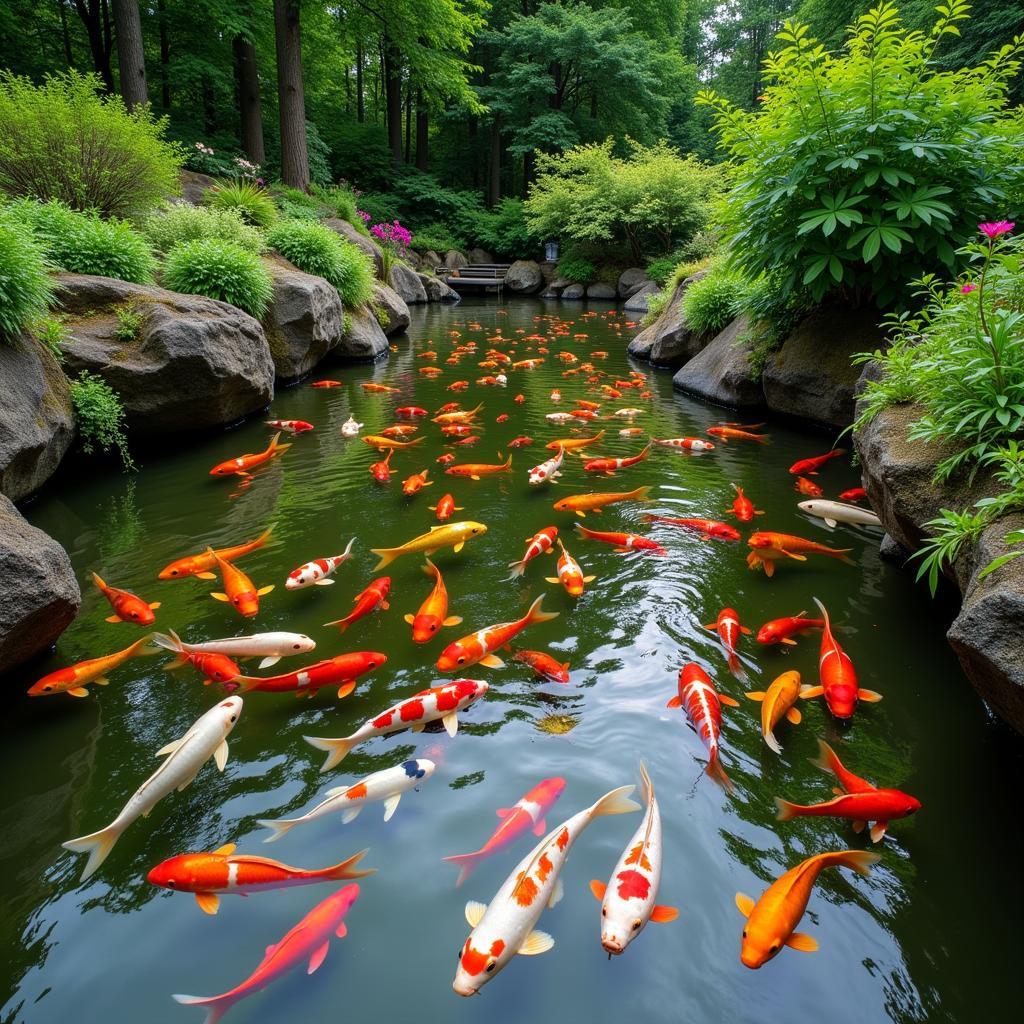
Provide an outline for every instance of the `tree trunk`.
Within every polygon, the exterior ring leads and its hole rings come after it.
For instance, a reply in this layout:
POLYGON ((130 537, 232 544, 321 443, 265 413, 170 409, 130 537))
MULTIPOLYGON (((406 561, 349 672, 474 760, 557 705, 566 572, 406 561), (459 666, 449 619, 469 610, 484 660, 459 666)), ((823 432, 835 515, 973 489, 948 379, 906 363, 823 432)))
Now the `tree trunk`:
POLYGON ((127 107, 130 111, 137 105, 148 103, 148 92, 146 78, 140 14, 137 0, 112 0, 115 21, 121 93, 127 107))
POLYGON ((535 152, 531 150, 523 154, 523 197, 527 196, 529 191, 529 186, 533 182, 535 174, 535 152))
POLYGON ((58 7, 62 32, 62 37, 65 56, 66 61, 69 68, 73 67, 74 63, 71 40, 67 18, 66 6, 64 0, 58 0, 58 7))
POLYGON ((169 59, 170 53, 167 12, 165 0, 158 0, 157 6, 158 16, 161 83, 161 98, 164 109, 169 109, 171 104, 171 94, 169 72, 169 59))
POLYGON ((501 131, 499 123, 496 119, 492 128, 490 144, 490 161, 487 203, 489 207, 494 207, 499 203, 501 196, 501 131))
POLYGON ((363 78, 364 66, 364 56, 361 42, 357 42, 356 47, 356 99, 357 123, 364 123, 365 119, 365 107, 363 78))
POLYGON ((383 54, 384 60, 385 95, 386 117, 389 145, 394 165, 399 166, 402 162, 403 149, 402 142, 402 93, 398 51, 390 41, 385 39, 383 54))
POLYGON ((236 64, 241 141, 243 150, 251 161, 262 166, 266 160, 261 110, 260 92, 255 49, 252 42, 239 34, 233 38, 233 48, 236 64))
POLYGON ((111 39, 108 13, 105 0, 75 0, 76 11, 84 25, 89 43, 94 70, 100 76, 106 92, 111 93, 115 91, 110 59, 111 53, 111 39))
POLYGON ((298 0, 274 0, 274 9, 281 147, 281 176, 286 185, 305 190, 310 185, 301 60, 301 36, 298 0))
POLYGON ((417 95, 416 120, 416 153, 415 162, 418 170, 426 172, 428 168, 428 111, 423 99, 422 92, 418 90, 417 95))

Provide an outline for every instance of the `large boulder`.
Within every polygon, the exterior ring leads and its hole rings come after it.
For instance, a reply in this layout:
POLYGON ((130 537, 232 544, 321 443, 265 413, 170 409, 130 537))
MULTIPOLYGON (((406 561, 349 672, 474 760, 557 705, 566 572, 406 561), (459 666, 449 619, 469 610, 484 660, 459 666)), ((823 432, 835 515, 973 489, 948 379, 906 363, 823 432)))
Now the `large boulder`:
POLYGON ((758 408, 765 403, 759 375, 751 364, 753 337, 747 317, 742 315, 731 323, 673 376, 673 385, 677 390, 697 396, 714 404, 735 408, 758 408))
POLYGON ((81 600, 81 594, 68 555, 60 544, 25 520, 8 498, 0 495, 0 586, 2 593, 0 604, 0 674, 52 646, 77 613, 81 600))
POLYGON ((445 302, 456 303, 460 301, 461 297, 457 291, 449 286, 445 281, 438 277, 428 273, 421 273, 419 276, 427 297, 427 302, 445 302))
POLYGON ((343 343, 336 353, 351 359, 366 360, 374 360, 385 357, 389 351, 388 338, 372 309, 365 305, 346 311, 346 317, 348 328, 344 334, 343 343))
POLYGON ((0 439, 0 493, 17 502, 39 489, 54 472, 74 439, 75 422, 68 380, 50 350, 27 334, 20 334, 0 343, 0 439))
POLYGON ((812 312, 793 330, 780 347, 768 360, 764 370, 763 383, 767 405, 772 411, 828 427, 845 427, 852 422, 854 414, 855 390, 860 371, 850 360, 854 354, 877 349, 882 341, 882 332, 878 325, 882 315, 875 309, 852 309, 843 305, 830 303, 812 312))
POLYGON ((179 431, 193 431, 232 424, 266 407, 273 397, 275 369, 267 339, 259 322, 239 309, 224 302, 101 277, 63 273, 55 276, 58 300, 69 317, 70 338, 64 346, 65 366, 70 375, 85 370, 101 375, 122 399, 130 432, 154 434, 179 431), (117 309, 128 304, 143 314, 143 322, 134 340, 117 339, 117 309))
POLYGON ((397 262, 392 265, 389 284, 407 304, 423 304, 428 301, 425 289, 416 271, 406 264, 401 262, 397 262))
POLYGON ((682 310, 683 298, 690 285, 704 276, 704 271, 685 279, 677 285, 657 320, 650 326, 634 337, 629 346, 628 353, 639 358, 645 358, 655 365, 675 368, 689 361, 703 348, 710 338, 693 330, 686 322, 682 310))
POLYGON ((574 300, 579 300, 585 298, 586 289, 584 285, 580 283, 572 283, 562 289, 560 297, 563 299, 574 300))
POLYGON ((620 298, 625 299, 634 294, 641 286, 647 282, 647 273, 644 268, 632 267, 623 271, 617 282, 617 293, 620 298))
POLYGON ((518 294, 532 294, 538 291, 545 282, 539 265, 536 261, 528 260, 520 260, 515 262, 510 266, 505 278, 505 284, 508 289, 518 294))
POLYGON ((374 240, 361 233, 349 222, 339 218, 327 218, 322 223, 347 241, 355 245, 373 259, 376 272, 380 274, 383 264, 383 257, 381 248, 374 240))
POLYGON ((616 288, 604 282, 595 282, 587 287, 586 294, 588 299, 605 300, 615 300, 617 296, 616 288))
POLYGON ((478 247, 469 249, 466 255, 470 264, 493 264, 495 261, 493 255, 484 249, 478 247))
POLYGON ((428 274, 435 274, 437 268, 444 265, 444 261, 440 254, 433 250, 428 250, 423 256, 423 260, 421 269, 428 274))
POLYGON ((443 261, 444 266, 449 270, 456 270, 461 268, 467 266, 469 262, 464 254, 456 250, 449 250, 446 254, 443 261))
POLYGON ((341 342, 343 330, 343 305, 337 290, 325 279, 302 272, 283 259, 278 258, 266 261, 273 278, 274 296, 262 322, 273 359, 277 378, 283 382, 291 382, 305 375, 341 342))
POLYGON ((194 205, 202 205, 206 192, 215 187, 218 182, 213 178, 204 174, 186 169, 182 169, 179 173, 180 177, 180 195, 176 197, 170 197, 194 205))
POLYGON ((378 281, 374 283, 373 305, 379 310, 383 312, 385 321, 380 324, 384 333, 387 337, 404 330, 410 325, 410 315, 408 306, 402 297, 390 287, 378 281))
POLYGON ((643 281, 640 286, 633 291, 623 304, 623 309, 628 312, 648 313, 650 297, 661 292, 661 286, 653 281, 643 281))

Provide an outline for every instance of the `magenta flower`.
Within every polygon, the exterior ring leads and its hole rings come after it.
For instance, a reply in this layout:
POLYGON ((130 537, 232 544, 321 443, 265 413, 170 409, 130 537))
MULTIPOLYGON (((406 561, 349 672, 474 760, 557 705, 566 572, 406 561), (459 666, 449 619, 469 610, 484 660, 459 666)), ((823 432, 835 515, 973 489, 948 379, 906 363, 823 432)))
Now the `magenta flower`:
POLYGON ((371 216, 367 211, 357 210, 357 214, 363 221, 367 223, 371 220, 371 216))
POLYGON ((995 222, 983 222, 978 225, 979 231, 992 241, 1014 230, 1015 223, 1003 220, 995 222))
POLYGON ((972 283, 966 283, 960 289, 962 294, 967 295, 971 293, 976 290, 978 286, 972 283))

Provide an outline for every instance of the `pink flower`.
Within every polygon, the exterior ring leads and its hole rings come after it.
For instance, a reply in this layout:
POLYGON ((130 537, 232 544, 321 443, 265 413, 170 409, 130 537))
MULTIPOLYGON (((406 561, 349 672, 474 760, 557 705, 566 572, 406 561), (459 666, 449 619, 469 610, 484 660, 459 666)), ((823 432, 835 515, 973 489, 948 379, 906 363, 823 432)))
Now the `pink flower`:
POLYGON ((1003 221, 979 223, 978 227, 979 231, 991 240, 997 239, 1003 235, 1012 231, 1015 226, 1014 222, 1003 221))
POLYGON ((363 221, 367 223, 371 220, 371 216, 367 211, 357 210, 357 214, 363 221))
POLYGON ((965 283, 960 289, 962 294, 967 295, 971 293, 976 290, 978 286, 972 283, 965 283))

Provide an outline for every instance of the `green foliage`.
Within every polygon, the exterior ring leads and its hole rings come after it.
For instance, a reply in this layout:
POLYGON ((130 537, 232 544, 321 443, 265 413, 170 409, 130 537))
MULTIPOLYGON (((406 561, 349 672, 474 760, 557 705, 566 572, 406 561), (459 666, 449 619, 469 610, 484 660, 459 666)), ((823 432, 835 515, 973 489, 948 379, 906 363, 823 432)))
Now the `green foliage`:
POLYGON ((715 129, 736 167, 734 184, 726 199, 726 237, 732 262, 752 279, 781 267, 787 270, 779 285, 784 296, 806 289, 816 301, 835 291, 855 301, 870 300, 885 308, 906 298, 905 281, 933 272, 956 273, 956 246, 963 243, 986 212, 1020 199, 1024 176, 1020 151, 1024 121, 1003 109, 1009 84, 1019 70, 1021 41, 1005 47, 977 67, 944 72, 936 67, 933 55, 967 17, 965 0, 949 0, 928 33, 905 29, 894 6, 885 1, 858 19, 843 52, 834 55, 812 39, 806 26, 789 20, 779 36, 779 48, 766 62, 767 85, 758 109, 746 113, 712 92, 698 98, 715 112, 715 129))
POLYGON ((523 201, 512 198, 505 198, 493 209, 466 210, 456 216, 455 222, 460 233, 468 239, 470 244, 491 250, 496 257, 527 258, 537 249, 538 240, 528 225, 523 201))
POLYGON ((31 323, 30 328, 34 336, 41 344, 45 345, 59 362, 63 362, 63 346, 69 336, 69 332, 63 318, 57 315, 47 315, 31 323))
POLYGON ((286 219, 294 219, 317 220, 325 216, 333 215, 321 201, 313 195, 280 183, 274 183, 269 189, 282 216, 286 219))
POLYGON ((158 204, 164 196, 178 192, 178 171, 183 159, 178 148, 164 139, 166 119, 154 119, 145 106, 128 113, 118 96, 98 96, 98 79, 72 71, 48 76, 40 86, 6 72, 0 72, 0 190, 11 196, 44 200, 57 199, 77 210, 94 210, 104 216, 139 216, 158 204))
POLYGON ((563 277, 575 282, 586 284, 593 282, 597 276, 597 269, 593 263, 587 259, 570 252, 559 261, 557 269, 559 277, 563 277))
POLYGON ((375 318, 382 329, 386 329, 390 324, 390 319, 389 315, 385 309, 379 305, 373 304, 372 309, 375 318))
POLYGON ((82 370, 77 378, 69 381, 81 448, 87 455, 97 451, 108 452, 116 448, 126 471, 134 470, 135 466, 128 449, 124 428, 124 409, 119 397, 103 378, 82 370))
POLYGON ((445 224, 438 222, 417 230, 413 234, 413 249, 422 254, 431 249, 443 257, 447 251, 454 249, 464 251, 467 247, 464 239, 457 235, 445 224))
POLYGON ((229 303, 258 318, 264 314, 273 294, 272 279, 258 256, 234 242, 212 238, 205 238, 182 243, 172 248, 166 258, 164 270, 164 284, 171 290, 184 293, 202 295, 229 303))
POLYGON ((43 248, 34 238, 26 225, 0 211, 0 338, 9 338, 30 324, 45 317, 53 295, 53 289, 48 275, 43 248))
POLYGON ((401 219, 402 215, 397 198, 391 193, 365 192, 359 198, 359 208, 370 215, 370 223, 390 223, 397 219, 401 219))
POLYGON ((683 264, 686 260, 681 248, 673 252, 653 259, 647 264, 646 270, 648 278, 663 286, 674 273, 677 267, 683 264))
POLYGON ((346 305, 353 306, 366 302, 372 297, 374 276, 372 260, 355 245, 345 240, 329 228, 319 223, 303 220, 281 221, 267 233, 268 244, 302 271, 323 277, 338 289, 346 305))
POLYGON ((749 292, 749 285, 742 275, 720 264, 711 267, 706 276, 688 286, 682 300, 683 317, 688 325, 699 334, 713 335, 718 333, 743 312, 743 304, 749 292))
POLYGON ((266 189, 251 182, 240 180, 222 182, 204 194, 204 203, 220 210, 234 210, 244 222, 258 228, 265 229, 275 222, 278 216, 278 211, 270 194, 266 189))
POLYGON ((307 120, 305 124, 306 129, 308 162, 311 182, 321 186, 329 186, 333 179, 330 163, 330 150, 314 124, 307 120))
POLYGON ((237 210, 214 207, 200 207, 183 203, 168 205, 142 222, 141 230, 157 253, 165 254, 176 244, 203 238, 217 238, 234 242, 246 249, 258 253, 263 251, 265 244, 260 231, 243 221, 237 210))
POLYGON ((358 215, 359 203, 356 194, 349 188, 343 185, 336 185, 326 188, 314 185, 312 191, 320 206, 326 208, 329 216, 340 218, 352 224, 361 230, 365 232, 365 223, 358 215))
POLYGON ((114 333, 116 338, 122 341, 129 342, 136 340, 146 318, 145 313, 136 307, 134 303, 128 302, 117 307, 115 311, 117 322, 117 326, 114 333))

